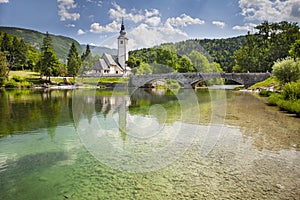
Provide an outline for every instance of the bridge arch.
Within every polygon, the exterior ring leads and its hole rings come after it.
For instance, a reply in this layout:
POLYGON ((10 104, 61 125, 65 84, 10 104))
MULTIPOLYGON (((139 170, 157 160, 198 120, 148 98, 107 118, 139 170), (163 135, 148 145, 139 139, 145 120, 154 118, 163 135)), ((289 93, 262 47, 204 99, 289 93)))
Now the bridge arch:
POLYGON ((179 86, 184 87, 185 83, 183 83, 183 82, 179 80, 166 77, 160 77, 162 78, 156 77, 155 78, 151 78, 147 79, 141 83, 139 87, 146 87, 155 82, 160 81, 158 80, 162 80, 166 81, 167 79, 171 79, 176 81, 181 85, 179 86))
POLYGON ((220 78, 226 79, 228 80, 232 80, 243 85, 245 85, 246 88, 256 83, 264 80, 271 76, 271 74, 269 73, 176 73, 178 74, 172 73, 168 73, 170 74, 155 74, 139 75, 131 76, 129 82, 129 86, 138 87, 142 87, 146 84, 155 81, 153 80, 166 79, 172 79, 177 81, 186 88, 190 88, 192 86, 197 82, 202 81, 206 81, 211 79, 220 78))

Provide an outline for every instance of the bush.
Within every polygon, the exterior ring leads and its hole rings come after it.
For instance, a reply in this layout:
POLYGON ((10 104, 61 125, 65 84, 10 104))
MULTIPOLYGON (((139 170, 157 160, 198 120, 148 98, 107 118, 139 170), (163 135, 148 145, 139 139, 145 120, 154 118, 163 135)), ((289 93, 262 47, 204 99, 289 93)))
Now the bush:
POLYGON ((277 106, 277 104, 281 98, 282 98, 280 94, 276 93, 273 93, 273 94, 269 96, 268 100, 268 104, 272 106, 277 106))
POLYGON ((285 84, 282 89, 282 95, 285 100, 290 100, 294 101, 298 99, 300 99, 300 81, 299 79, 296 83, 294 82, 285 84))
POLYGON ((273 92, 268 90, 261 90, 259 93, 259 95, 265 97, 269 97, 273 92))
POLYGON ((300 79, 300 61, 299 59, 295 60, 292 58, 289 57, 282 60, 276 61, 273 67, 273 75, 279 79, 282 83, 295 82, 300 79))
POLYGON ((12 81, 13 80, 16 82, 22 82, 25 80, 23 79, 19 76, 15 75, 12 77, 12 81))
POLYGON ((9 81, 5 82, 4 86, 6 87, 4 88, 27 88, 31 87, 31 84, 24 79, 18 76, 13 76, 9 81))
POLYGON ((281 94, 275 93, 271 94, 269 98, 268 99, 268 104, 271 105, 276 105, 281 109, 297 115, 299 118, 300 116, 300 79, 298 82, 288 83, 283 86, 283 89, 281 94))

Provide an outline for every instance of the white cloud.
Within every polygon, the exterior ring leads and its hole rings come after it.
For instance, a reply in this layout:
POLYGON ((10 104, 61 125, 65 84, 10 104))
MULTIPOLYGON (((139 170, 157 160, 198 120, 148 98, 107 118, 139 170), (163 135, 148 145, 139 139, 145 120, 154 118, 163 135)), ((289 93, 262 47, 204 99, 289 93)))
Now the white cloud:
POLYGON ((114 3, 111 4, 115 7, 113 8, 111 8, 108 13, 109 13, 111 19, 118 20, 116 19, 121 19, 123 17, 127 18, 126 13, 126 9, 121 8, 118 4, 114 3))
POLYGON ((75 24, 67 24, 66 27, 69 27, 74 28, 75 26, 75 24))
POLYGON ((212 24, 217 26, 221 28, 224 28, 226 24, 224 22, 220 21, 212 21, 212 24))
POLYGON ((205 21, 198 18, 193 18, 185 14, 181 14, 183 15, 180 15, 180 17, 172 18, 168 18, 166 22, 168 24, 169 24, 174 27, 185 27, 189 25, 201 25, 205 23, 205 21))
POLYGON ((159 17, 150 17, 152 18, 148 18, 144 21, 147 23, 151 25, 152 26, 158 26, 160 24, 161 20, 161 18, 159 17))
MULTIPOLYGON (((193 18, 185 14, 183 14, 178 17, 169 18, 163 22, 158 9, 134 10, 134 9, 127 12, 125 8, 123 8, 116 3, 111 4, 114 7, 109 10, 109 15, 113 22, 109 24, 105 25, 100 25, 100 23, 93 23, 90 28, 90 32, 95 33, 103 33, 107 32, 114 33, 118 33, 120 29, 121 24, 120 23, 123 16, 127 33, 127 37, 129 38, 128 46, 130 50, 140 48, 151 47, 162 43, 182 41, 188 39, 188 34, 181 29, 182 27, 186 27, 190 25, 201 25, 205 23, 204 20, 197 18, 193 18), (134 22, 136 25, 136 27, 132 29, 127 28, 125 23, 131 24, 127 22, 134 22)), ((117 48, 116 34, 113 38, 107 38, 103 44, 100 45, 104 46, 117 48)))
POLYGON ((127 12, 125 8, 121 8, 117 3, 112 3, 112 4, 114 8, 111 8, 108 13, 109 13, 110 18, 119 22, 122 17, 126 19, 126 21, 133 21, 134 23, 138 23, 143 21, 145 20, 152 21, 148 18, 157 17, 159 16, 159 11, 156 9, 141 11, 137 11, 133 9, 132 12, 128 13, 127 12))
POLYGON ((82 35, 87 33, 81 29, 80 29, 77 31, 77 35, 82 35))
POLYGON ((156 9, 148 10, 146 8, 145 13, 146 18, 147 17, 158 16, 159 14, 159 10, 156 9))
POLYGON ((90 28, 90 32, 95 33, 112 32, 118 32, 120 28, 121 25, 116 21, 113 21, 113 22, 104 26, 100 25, 99 23, 95 23, 91 24, 90 28))
POLYGON ((0 3, 9 3, 9 0, 0 0, 0 3))
POLYGON ((74 1, 75 0, 57 0, 58 4, 59 11, 58 12, 61 21, 70 20, 76 21, 77 20, 80 18, 80 14, 75 12, 73 13, 69 12, 70 9, 73 9, 77 7, 77 6, 74 1))
MULTIPOLYGON (((135 28, 127 32, 127 36, 129 40, 128 43, 128 50, 151 47, 158 45, 162 43, 175 42, 184 40, 188 39, 188 35, 184 32, 179 29, 166 25, 158 27, 151 27, 150 25, 143 23, 142 23, 135 28)), ((117 48, 117 39, 116 41, 117 36, 116 35, 112 37, 105 40, 106 41, 101 44, 101 46, 105 46, 111 48, 117 48)))
POLYGON ((257 25, 253 23, 246 23, 245 25, 241 26, 238 25, 233 27, 232 29, 234 30, 243 31, 254 31, 254 29, 257 25))
POLYGON ((300 22, 300 4, 299 0, 244 0, 239 0, 239 6, 242 10, 241 14, 246 17, 244 18, 249 21, 254 20, 258 20, 262 21, 267 20, 271 22, 288 21, 293 21, 300 22))

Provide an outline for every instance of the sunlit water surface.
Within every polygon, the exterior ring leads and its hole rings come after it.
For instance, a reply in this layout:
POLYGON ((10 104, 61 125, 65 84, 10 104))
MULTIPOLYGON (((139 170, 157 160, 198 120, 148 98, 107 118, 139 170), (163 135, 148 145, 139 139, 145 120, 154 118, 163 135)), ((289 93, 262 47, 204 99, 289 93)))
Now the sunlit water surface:
POLYGON ((273 107, 269 107, 261 100, 248 93, 227 91, 225 100, 216 95, 217 91, 199 90, 194 93, 198 103, 193 105, 186 105, 179 100, 184 91, 171 92, 138 90, 133 93, 118 91, 99 90, 86 92, 67 90, 40 91, 34 90, 13 90, 11 91, 0 91, 0 199, 171 199, 300 199, 300 119, 279 111, 273 107), (176 155, 169 163, 164 163, 156 157, 150 157, 152 161, 146 160, 139 163, 142 157, 135 157, 131 159, 130 155, 146 155, 156 150, 162 150, 161 157, 176 155), (122 154, 108 154, 104 149, 112 147, 122 152, 129 152, 129 159, 122 158, 122 154), (97 146, 100 136, 106 135, 107 141, 111 146, 97 146), (175 137, 181 139, 170 146, 171 152, 165 147, 175 137), (109 163, 102 155, 114 156, 109 163), (219 131, 214 137, 214 130, 219 131), (74 93, 79 93, 80 99, 74 93), (92 139, 94 143, 90 146, 92 139), (132 165, 127 163, 132 161, 132 165))

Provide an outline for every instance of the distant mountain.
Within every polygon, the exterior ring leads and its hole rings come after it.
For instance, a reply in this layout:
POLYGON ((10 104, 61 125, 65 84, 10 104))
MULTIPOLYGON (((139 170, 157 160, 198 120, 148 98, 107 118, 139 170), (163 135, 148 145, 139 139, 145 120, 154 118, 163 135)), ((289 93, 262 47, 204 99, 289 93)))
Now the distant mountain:
MULTIPOLYGON (((97 46, 90 45, 90 49, 92 53, 93 56, 99 55, 100 56, 104 55, 102 54, 105 53, 112 55, 117 55, 117 49, 113 49, 105 47, 97 46)), ((81 46, 85 52, 86 46, 87 45, 81 45, 81 46)))
MULTIPOLYGON (((34 46, 38 49, 40 49, 42 45, 43 38, 45 37, 45 33, 38 32, 38 31, 20 28, 12 27, 1 27, 0 25, 0 30, 1 32, 5 32, 16 36, 22 38, 25 42, 30 44, 34 46)), ((79 43, 75 40, 71 38, 63 36, 57 35, 53 35, 49 33, 52 39, 54 50, 60 60, 66 60, 71 46, 72 42, 74 42, 78 52, 80 56, 81 55, 83 51, 83 49, 79 43)))

